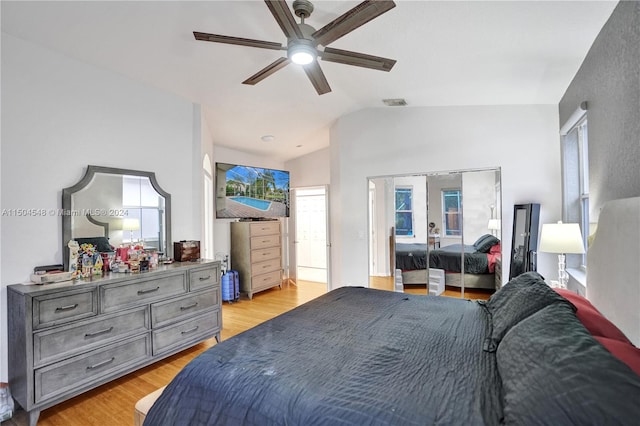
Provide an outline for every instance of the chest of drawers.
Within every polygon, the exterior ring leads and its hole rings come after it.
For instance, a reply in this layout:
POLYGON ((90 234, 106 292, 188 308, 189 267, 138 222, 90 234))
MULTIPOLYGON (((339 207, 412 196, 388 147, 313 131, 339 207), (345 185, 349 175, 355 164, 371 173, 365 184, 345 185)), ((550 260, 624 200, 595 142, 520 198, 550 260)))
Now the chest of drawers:
POLYGON ((67 282, 45 285, 12 285, 7 287, 8 302, 9 378, 14 399, 29 413, 29 424, 35 425, 41 410, 49 407, 212 337, 219 340, 221 327, 220 262, 201 261, 167 265, 152 271, 135 274, 112 274, 103 278, 85 282, 67 282))
POLYGON ((251 298, 254 293, 276 286, 280 286, 282 281, 282 252, 280 222, 276 220, 272 221, 238 222, 231 222, 231 267, 239 272, 240 282, 240 290, 251 298))

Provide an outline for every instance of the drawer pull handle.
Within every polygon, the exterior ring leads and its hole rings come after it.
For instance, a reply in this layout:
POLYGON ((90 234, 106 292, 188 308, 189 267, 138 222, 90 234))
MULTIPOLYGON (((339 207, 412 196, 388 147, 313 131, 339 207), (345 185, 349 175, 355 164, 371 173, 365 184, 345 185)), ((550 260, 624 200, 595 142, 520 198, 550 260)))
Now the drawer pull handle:
POLYGON ((59 307, 58 306, 55 310, 56 312, 60 312, 72 310, 78 307, 78 306, 77 302, 76 304, 59 307))
POLYGON ((88 366, 87 365, 87 370, 91 370, 99 368, 107 365, 111 363, 115 360, 115 357, 113 357, 109 359, 94 365, 88 366))
POLYGON ((189 334, 194 332, 198 330, 199 326, 195 326, 194 328, 187 330, 181 332, 182 335, 189 334))
POLYGON ((205 281, 210 279, 211 277, 210 275, 206 277, 200 277, 199 280, 201 281, 205 281))
POLYGON ((109 328, 94 332, 85 334, 85 338, 89 338, 104 334, 109 333, 113 330, 113 326, 109 327, 109 328))
POLYGON ((158 285, 158 287, 150 289, 144 290, 140 290, 136 293, 139 295, 147 294, 150 293, 158 291, 160 287, 158 285))
POLYGON ((181 309, 182 311, 190 309, 195 307, 199 304, 196 302, 190 305, 180 307, 180 311, 181 309))

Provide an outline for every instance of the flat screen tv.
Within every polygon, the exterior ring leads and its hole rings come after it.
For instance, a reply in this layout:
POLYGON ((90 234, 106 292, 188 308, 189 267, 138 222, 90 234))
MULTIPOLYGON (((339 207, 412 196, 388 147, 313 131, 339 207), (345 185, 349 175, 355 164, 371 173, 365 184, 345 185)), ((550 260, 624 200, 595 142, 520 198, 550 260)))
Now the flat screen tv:
POLYGON ((224 163, 216 163, 216 218, 236 218, 250 220, 255 220, 285 217, 289 217, 289 193, 290 177, 288 171, 224 163))

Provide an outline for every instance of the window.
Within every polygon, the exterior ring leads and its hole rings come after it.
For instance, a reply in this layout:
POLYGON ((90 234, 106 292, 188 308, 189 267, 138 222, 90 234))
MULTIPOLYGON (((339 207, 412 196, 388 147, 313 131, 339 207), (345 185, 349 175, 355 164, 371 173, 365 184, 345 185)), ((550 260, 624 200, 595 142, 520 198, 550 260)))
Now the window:
POLYGON ((412 187, 395 187, 395 212, 396 236, 414 236, 413 227, 413 194, 412 187))
POLYGON ((123 206, 127 212, 126 218, 130 220, 126 226, 129 232, 123 232, 123 242, 141 242, 151 247, 160 247, 160 225, 164 211, 164 202, 152 186, 148 177, 135 176, 123 175, 122 198, 123 206))
POLYGON ((462 236, 462 221, 461 198, 461 189, 448 189, 446 190, 442 190, 442 199, 443 213, 442 211, 444 235, 447 236, 462 236))
POLYGON ((589 183, 588 160, 588 142, 587 121, 586 117, 582 117, 563 137, 562 141, 563 189, 563 221, 567 223, 578 223, 585 243, 585 255, 567 255, 567 267, 586 267, 586 252, 587 248, 586 241, 589 234, 589 183))

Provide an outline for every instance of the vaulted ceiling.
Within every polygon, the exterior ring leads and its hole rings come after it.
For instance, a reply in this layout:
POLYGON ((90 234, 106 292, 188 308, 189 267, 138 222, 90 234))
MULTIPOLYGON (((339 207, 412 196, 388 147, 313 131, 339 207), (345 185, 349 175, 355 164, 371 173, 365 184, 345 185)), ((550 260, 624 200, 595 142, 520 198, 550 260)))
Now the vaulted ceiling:
MULTIPOLYGON (((277 51, 194 40, 193 31, 264 40, 286 44, 286 38, 263 1, 249 1, 2 1, 2 31, 59 52, 72 58, 104 68, 203 105, 207 122, 216 144, 284 161, 329 146, 329 127, 338 117, 364 108, 385 107, 381 100, 387 98, 404 98, 410 107, 423 106, 529 104, 557 104, 598 33, 615 7, 616 1, 418 1, 396 0, 396 7, 334 42, 331 47, 396 59, 396 66, 389 73, 329 62, 319 61, 332 91, 319 97, 300 66, 291 64, 254 86, 240 83, 285 53, 277 51), (261 141, 262 135, 274 135, 272 142, 261 141)), ((314 13, 305 22, 318 29, 360 3, 352 1, 316 1, 314 13)))

